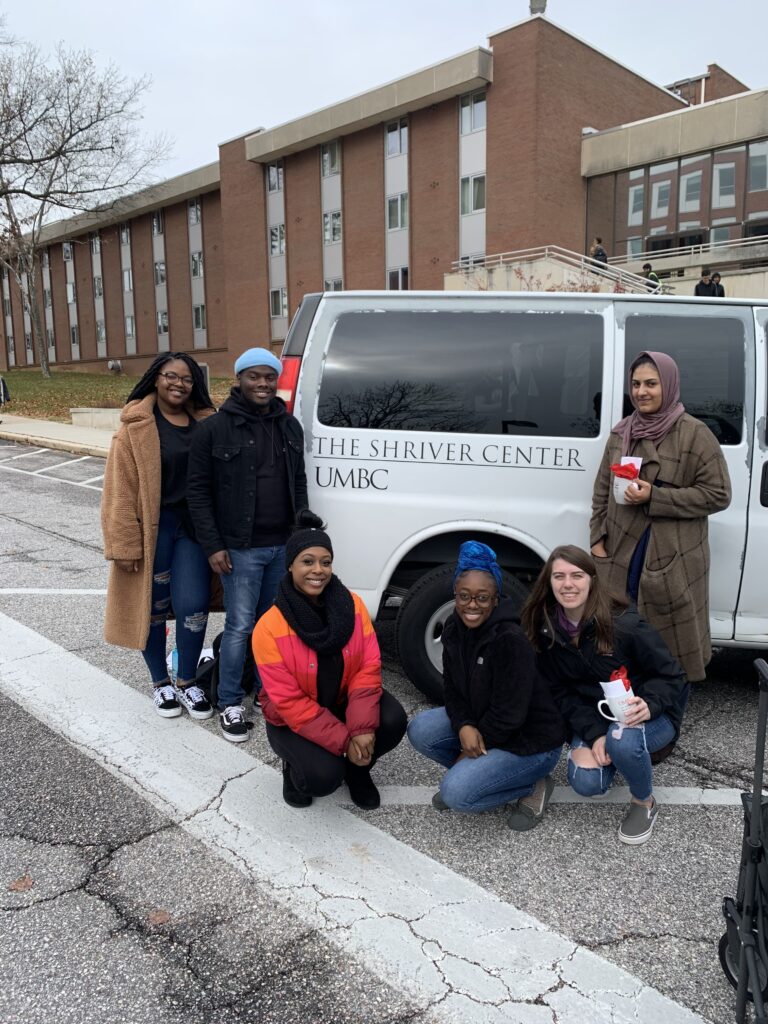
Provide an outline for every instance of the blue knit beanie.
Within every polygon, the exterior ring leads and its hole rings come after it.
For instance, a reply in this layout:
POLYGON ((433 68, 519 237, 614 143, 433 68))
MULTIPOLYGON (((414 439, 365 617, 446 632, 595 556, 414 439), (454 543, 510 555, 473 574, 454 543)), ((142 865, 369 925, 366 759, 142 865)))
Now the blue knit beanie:
POLYGON ((272 352, 264 348, 255 347, 247 350, 239 356, 234 365, 235 376, 244 371, 255 366, 266 366, 272 369, 279 375, 282 371, 282 363, 272 352))
POLYGON ((487 544, 471 540, 461 544, 457 566, 453 580, 454 584, 463 573, 470 571, 481 571, 487 573, 493 577, 496 583, 498 595, 502 596, 503 583, 501 570, 496 560, 496 553, 487 544))

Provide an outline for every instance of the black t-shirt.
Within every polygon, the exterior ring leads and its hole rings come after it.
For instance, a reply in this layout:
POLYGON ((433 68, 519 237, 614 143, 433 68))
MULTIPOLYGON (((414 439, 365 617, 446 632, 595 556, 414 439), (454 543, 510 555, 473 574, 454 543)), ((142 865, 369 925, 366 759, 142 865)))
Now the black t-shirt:
POLYGON ((178 514, 183 526, 190 536, 194 537, 191 519, 188 512, 186 498, 187 475, 189 450, 193 434, 198 425, 197 421, 190 415, 188 425, 184 427, 177 426, 168 421, 156 406, 154 412, 160 441, 161 459, 161 508, 173 510, 178 514))

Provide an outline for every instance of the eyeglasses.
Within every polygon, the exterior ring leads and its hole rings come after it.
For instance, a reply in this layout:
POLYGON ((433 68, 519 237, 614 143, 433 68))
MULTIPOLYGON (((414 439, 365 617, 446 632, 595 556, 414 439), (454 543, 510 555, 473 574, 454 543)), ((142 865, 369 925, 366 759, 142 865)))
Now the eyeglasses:
POLYGON ((455 597, 456 603, 462 606, 468 606, 474 602, 481 608, 488 607, 494 599, 494 595, 488 593, 472 594, 462 591, 455 593, 455 597))
POLYGON ((184 386, 191 388, 195 382, 191 376, 180 376, 176 373, 172 371, 168 371, 166 372, 160 372, 158 375, 164 377, 169 384, 180 383, 184 386))

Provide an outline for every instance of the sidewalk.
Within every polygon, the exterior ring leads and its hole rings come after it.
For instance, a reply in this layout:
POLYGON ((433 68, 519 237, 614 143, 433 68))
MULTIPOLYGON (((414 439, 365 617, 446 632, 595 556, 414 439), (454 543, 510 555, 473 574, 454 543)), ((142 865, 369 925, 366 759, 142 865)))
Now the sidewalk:
POLYGON ((3 412, 0 416, 0 439, 18 442, 56 450, 61 450, 80 455, 89 455, 99 457, 107 457, 113 433, 111 430, 86 427, 52 421, 9 415, 3 412))

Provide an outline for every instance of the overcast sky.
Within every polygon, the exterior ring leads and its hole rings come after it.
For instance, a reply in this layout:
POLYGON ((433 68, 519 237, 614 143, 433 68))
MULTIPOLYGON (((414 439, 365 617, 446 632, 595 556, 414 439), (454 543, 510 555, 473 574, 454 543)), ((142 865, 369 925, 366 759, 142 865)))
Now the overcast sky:
MULTIPOLYGON (((529 0, 386 0, 288 0, 266 3, 261 0, 122 0, 29 0, 6 10, 6 30, 49 51, 59 42, 93 50, 99 62, 115 62, 127 76, 152 75, 152 86, 144 106, 147 133, 165 132, 174 139, 173 156, 158 171, 164 178, 218 159, 218 143, 261 126, 270 127, 485 43, 489 35, 528 17, 529 0)), ((547 15, 552 21, 660 85, 705 71, 708 63, 718 63, 752 88, 768 86, 764 44, 768 34, 768 0, 548 0, 547 15)))

